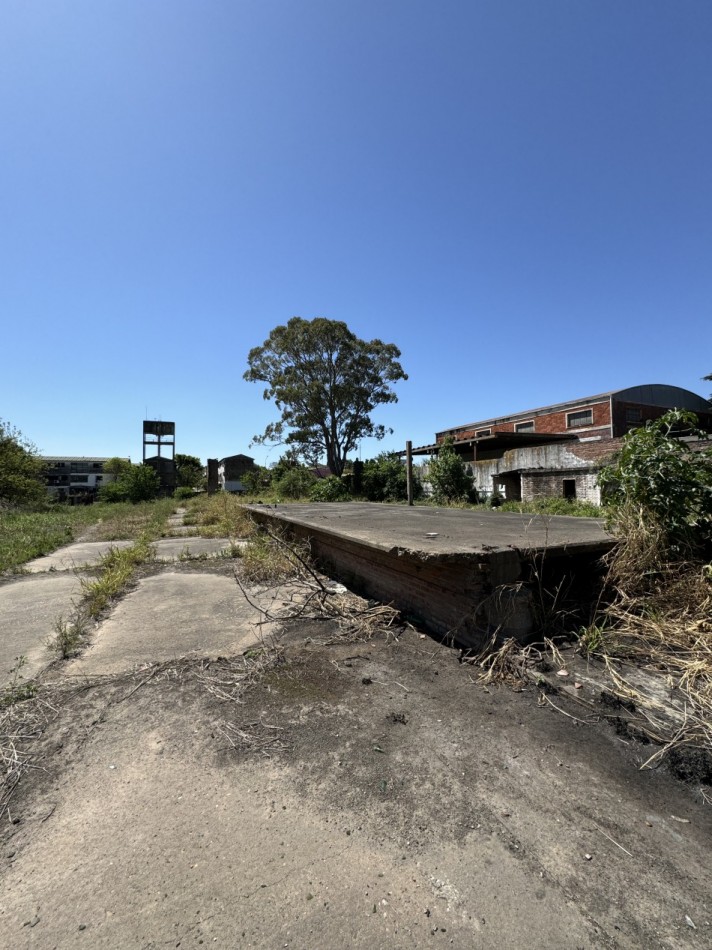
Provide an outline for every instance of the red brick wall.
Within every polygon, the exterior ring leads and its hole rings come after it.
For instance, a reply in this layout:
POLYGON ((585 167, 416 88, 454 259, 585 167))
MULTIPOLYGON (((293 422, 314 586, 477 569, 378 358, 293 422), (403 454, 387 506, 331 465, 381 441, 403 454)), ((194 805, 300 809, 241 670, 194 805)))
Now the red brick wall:
MULTIPOLYGON (((585 429, 591 427, 610 426, 610 402, 608 398, 598 403, 578 407, 574 405, 569 409, 544 413, 537 416, 533 414, 529 416, 523 415, 519 418, 506 423, 491 425, 491 433, 500 432, 516 432, 516 427, 520 422, 534 421, 534 433, 555 434, 580 431, 581 430, 567 428, 567 415, 580 409, 585 410, 591 409, 593 413, 593 421, 590 426, 581 427, 585 429)), ((478 427, 457 433, 456 440, 474 438, 477 431, 481 431, 482 427, 478 427)), ((605 437, 611 431, 602 433, 605 437)), ((442 436, 437 440, 442 442, 442 436)))

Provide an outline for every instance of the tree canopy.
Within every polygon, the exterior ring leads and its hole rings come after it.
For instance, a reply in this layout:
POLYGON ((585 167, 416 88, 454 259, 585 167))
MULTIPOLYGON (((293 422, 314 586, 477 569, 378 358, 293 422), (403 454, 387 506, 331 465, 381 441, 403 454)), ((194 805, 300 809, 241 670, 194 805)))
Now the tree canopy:
POLYGON ((262 346, 254 347, 248 355, 248 368, 243 377, 249 382, 265 382, 264 399, 273 400, 282 414, 279 420, 268 425, 264 433, 253 438, 257 442, 286 443, 295 449, 300 457, 313 464, 324 458, 333 474, 341 475, 348 456, 364 437, 383 438, 388 430, 372 421, 371 412, 381 404, 398 402, 391 384, 408 378, 399 362, 400 352, 396 346, 377 339, 365 341, 355 336, 344 322, 318 318, 309 321, 295 316, 285 325, 276 327, 262 346))
POLYGON ((204 468, 199 458, 188 454, 176 453, 175 458, 176 467, 177 485, 180 487, 185 487, 196 488, 203 487, 205 481, 204 468))
POLYGON ((38 456, 36 447, 24 437, 18 429, 0 419, 0 500, 18 504, 35 504, 46 500, 47 494, 44 478, 45 464, 38 456))

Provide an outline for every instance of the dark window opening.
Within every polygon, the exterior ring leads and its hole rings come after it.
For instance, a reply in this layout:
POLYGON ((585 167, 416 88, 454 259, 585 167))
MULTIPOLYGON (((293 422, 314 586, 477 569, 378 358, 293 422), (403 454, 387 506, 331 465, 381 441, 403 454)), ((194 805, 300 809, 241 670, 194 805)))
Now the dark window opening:
POLYGON ((575 479, 563 479, 563 498, 570 500, 575 500, 577 496, 576 495, 576 483, 575 479))
POLYGON ((590 409, 572 412, 567 414, 567 427, 570 428, 585 426, 593 424, 593 410, 590 409))

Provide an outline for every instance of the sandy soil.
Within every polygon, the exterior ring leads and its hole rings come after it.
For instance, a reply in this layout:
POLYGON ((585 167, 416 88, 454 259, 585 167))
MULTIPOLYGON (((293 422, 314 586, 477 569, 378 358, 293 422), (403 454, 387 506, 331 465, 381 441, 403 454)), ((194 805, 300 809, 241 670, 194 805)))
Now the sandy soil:
POLYGON ((712 937, 709 810, 695 792, 662 770, 639 772, 648 751, 601 723, 582 723, 540 704, 537 690, 484 689, 455 653, 410 630, 383 631, 368 642, 344 642, 334 622, 293 622, 283 627, 267 660, 257 650, 235 660, 190 660, 56 690, 43 734, 30 743, 34 764, 15 790, 2 823, 0 945, 15 948, 293 947, 297 948, 445 946, 463 948, 709 947, 712 937))

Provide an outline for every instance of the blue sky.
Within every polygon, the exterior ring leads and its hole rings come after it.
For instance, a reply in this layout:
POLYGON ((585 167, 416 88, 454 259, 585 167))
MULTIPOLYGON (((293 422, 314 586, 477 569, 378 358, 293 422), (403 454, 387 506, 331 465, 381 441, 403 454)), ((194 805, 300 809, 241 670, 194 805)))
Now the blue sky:
MULTIPOLYGON (((247 352, 293 315, 344 320, 358 336, 397 343, 410 379, 397 385, 399 401, 374 417, 396 431, 381 444, 365 441, 361 455, 430 442, 436 429, 630 385, 661 382, 710 394, 700 377, 712 371, 712 5, 706 0, 168 0, 4 0, 0 12, 0 309, 1 321, 0 417, 18 426, 45 454, 140 456, 143 418, 176 421, 176 450, 208 458, 248 451, 250 441, 276 414, 257 385, 243 382, 247 352)), ((276 461, 281 450, 254 447, 258 462, 276 461)))

